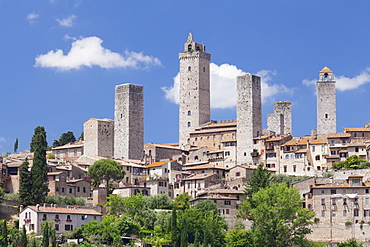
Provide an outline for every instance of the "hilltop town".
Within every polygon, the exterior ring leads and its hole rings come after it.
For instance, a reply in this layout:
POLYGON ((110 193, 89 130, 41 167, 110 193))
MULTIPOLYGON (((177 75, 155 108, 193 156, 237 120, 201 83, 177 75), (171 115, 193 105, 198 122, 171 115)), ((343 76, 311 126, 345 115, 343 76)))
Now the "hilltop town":
MULTIPOLYGON (((315 223, 311 226, 312 232, 306 237, 317 242, 338 242, 353 238, 362 242, 370 241, 370 169, 356 166, 363 169, 342 169, 335 165, 353 156, 369 162, 370 152, 370 122, 360 126, 347 127, 337 134, 336 117, 336 94, 334 73, 327 66, 318 72, 317 89, 317 124, 310 133, 304 136, 292 136, 292 106, 292 102, 275 102, 274 113, 267 116, 267 129, 262 129, 261 77, 247 73, 237 77, 237 96, 236 119, 213 121, 210 112, 210 63, 211 55, 206 52, 206 45, 195 42, 191 33, 184 45, 184 51, 179 53, 180 67, 179 134, 179 143, 144 143, 144 93, 142 85, 124 84, 115 87, 115 100, 114 119, 89 118, 84 124, 84 139, 52 148, 47 155, 49 195, 58 195, 91 198, 91 206, 106 205, 107 199, 106 183, 94 188, 87 171, 96 161, 109 158, 117 161, 127 173, 122 180, 113 184, 113 194, 124 197, 140 194, 147 196, 164 194, 174 198, 184 193, 191 195, 190 204, 194 205, 208 199, 215 203, 218 211, 231 229, 237 222, 237 207, 244 199, 244 188, 249 178, 259 165, 273 173, 303 178, 294 183, 303 199, 302 206, 315 212, 315 223)), ((41 220, 52 219, 57 223, 56 233, 71 231, 93 220, 101 221, 105 211, 98 208, 51 205, 20 207, 20 227, 25 226, 27 233, 41 234, 41 220)), ((33 154, 29 150, 0 158, 1 171, 0 180, 5 193, 17 193, 19 189, 19 168, 27 158, 32 166, 33 154)))

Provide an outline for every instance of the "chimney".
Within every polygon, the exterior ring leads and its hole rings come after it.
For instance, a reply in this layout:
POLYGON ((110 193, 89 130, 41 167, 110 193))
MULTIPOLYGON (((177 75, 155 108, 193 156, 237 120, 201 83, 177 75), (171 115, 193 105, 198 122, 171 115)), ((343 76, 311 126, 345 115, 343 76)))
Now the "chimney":
POLYGON ((39 211, 39 209, 40 205, 38 203, 36 206, 37 211, 39 211))

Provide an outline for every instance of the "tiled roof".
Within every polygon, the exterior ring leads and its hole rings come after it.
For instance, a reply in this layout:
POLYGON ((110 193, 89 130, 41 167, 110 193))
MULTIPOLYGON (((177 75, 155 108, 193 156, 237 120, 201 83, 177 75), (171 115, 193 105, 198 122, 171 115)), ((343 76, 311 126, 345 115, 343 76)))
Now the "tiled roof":
POLYGON ((363 147, 367 145, 364 143, 348 143, 348 147, 356 147, 363 146, 363 147))
POLYGON ((200 174, 193 174, 183 179, 184 180, 199 180, 207 178, 216 175, 212 173, 202 173, 200 174))
POLYGON ((209 169, 213 169, 211 168, 218 169, 226 170, 229 169, 218 165, 210 164, 203 164, 205 165, 201 165, 190 167, 186 167, 183 169, 188 170, 194 170, 209 169))
POLYGON ((175 160, 168 160, 170 161, 157 162, 147 165, 146 167, 150 168, 151 167, 158 167, 166 164, 170 162, 172 162, 175 160))
POLYGON ((45 213, 66 214, 78 214, 95 215, 99 216, 103 215, 99 212, 93 209, 86 208, 82 208, 70 206, 69 208, 65 207, 49 207, 39 206, 37 209, 37 206, 29 206, 25 209, 29 208, 34 211, 36 212, 45 213))
POLYGON ((333 138, 349 137, 352 136, 348 133, 331 133, 333 134, 328 134, 327 137, 328 139, 333 138))
POLYGON ((345 127, 344 129, 345 133, 347 131, 360 131, 365 132, 370 131, 370 128, 368 127, 345 127))

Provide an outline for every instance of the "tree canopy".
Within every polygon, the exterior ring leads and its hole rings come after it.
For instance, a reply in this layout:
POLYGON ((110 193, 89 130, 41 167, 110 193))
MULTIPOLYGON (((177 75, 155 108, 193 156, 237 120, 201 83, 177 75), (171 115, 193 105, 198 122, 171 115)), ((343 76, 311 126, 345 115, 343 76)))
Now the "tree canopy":
POLYGON ((364 160, 362 160, 360 156, 354 155, 353 155, 349 157, 344 161, 337 162, 333 164, 332 169, 337 170, 344 168, 347 169, 362 169, 367 168, 370 166, 370 162, 368 162, 364 160))
POLYGON ((108 186, 110 181, 118 181, 122 180, 125 175, 125 170, 123 170, 121 164, 113 160, 109 159, 103 159, 96 161, 93 165, 89 167, 88 172, 88 176, 92 178, 95 184, 99 184, 103 181, 105 181, 107 189, 107 195, 109 187, 108 186))
POLYGON ((274 184, 258 191, 249 199, 242 202, 239 206, 238 213, 245 217, 250 215, 253 221, 252 229, 250 230, 251 238, 256 246, 293 246, 291 245, 305 246, 308 242, 304 237, 311 232, 309 225, 313 223, 310 221, 314 216, 314 212, 311 211, 302 207, 302 201, 296 187, 289 186, 285 183, 281 183, 279 184, 274 184))
POLYGON ((59 139, 60 140, 54 140, 53 145, 53 147, 62 146, 72 142, 75 142, 76 140, 75 136, 74 136, 73 132, 69 131, 65 133, 64 134, 63 132, 59 139))
POLYGON ((252 172, 251 176, 248 180, 247 186, 245 188, 245 192, 248 197, 257 192, 261 189, 268 187, 271 183, 272 175, 272 173, 266 169, 260 164, 261 165, 258 165, 257 169, 252 172))

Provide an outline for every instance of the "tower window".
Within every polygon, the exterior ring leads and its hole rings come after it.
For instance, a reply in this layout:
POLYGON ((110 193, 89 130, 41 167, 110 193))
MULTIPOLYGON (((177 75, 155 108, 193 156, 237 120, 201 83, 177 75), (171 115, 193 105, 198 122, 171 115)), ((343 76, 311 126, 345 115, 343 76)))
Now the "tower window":
POLYGON ((189 66, 188 69, 188 71, 191 71, 191 66, 189 66))
POLYGON ((189 127, 191 127, 191 122, 188 122, 187 125, 189 127))
POLYGON ((198 45, 196 48, 196 51, 200 51, 200 47, 198 45))
POLYGON ((189 117, 191 115, 191 111, 189 110, 187 114, 188 114, 189 117))
POLYGON ((188 51, 191 51, 192 49, 192 45, 190 43, 188 46, 188 51))
POLYGON ((328 114, 325 114, 325 118, 327 119, 328 118, 328 114))
POLYGON ((205 72, 205 67, 203 67, 203 72, 205 72))
POLYGON ((328 79, 328 74, 326 72, 324 75, 324 81, 327 81, 328 79))

